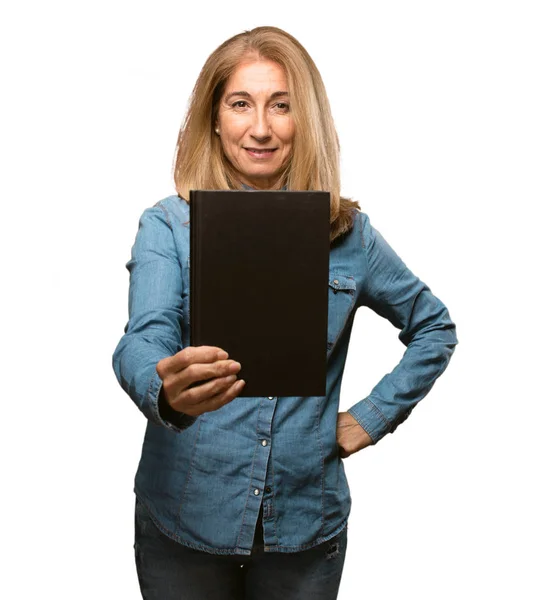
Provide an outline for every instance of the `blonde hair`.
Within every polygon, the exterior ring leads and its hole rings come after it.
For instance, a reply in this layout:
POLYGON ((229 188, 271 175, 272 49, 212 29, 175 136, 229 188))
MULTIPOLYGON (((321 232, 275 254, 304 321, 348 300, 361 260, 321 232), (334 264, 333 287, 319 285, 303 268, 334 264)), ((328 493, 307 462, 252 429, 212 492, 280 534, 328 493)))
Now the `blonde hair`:
POLYGON ((331 241, 352 228, 356 211, 360 208, 359 203, 340 196, 339 144, 324 84, 316 65, 303 46, 292 36, 281 29, 265 26, 243 32, 225 41, 209 56, 200 73, 191 96, 188 111, 179 132, 174 163, 174 180, 178 195, 188 202, 190 189, 237 189, 241 187, 238 173, 224 155, 223 148, 214 128, 221 97, 227 82, 236 67, 246 56, 253 55, 278 63, 283 69, 287 77, 295 132, 291 155, 274 188, 279 189, 286 184, 288 190, 319 190, 331 192, 331 241))

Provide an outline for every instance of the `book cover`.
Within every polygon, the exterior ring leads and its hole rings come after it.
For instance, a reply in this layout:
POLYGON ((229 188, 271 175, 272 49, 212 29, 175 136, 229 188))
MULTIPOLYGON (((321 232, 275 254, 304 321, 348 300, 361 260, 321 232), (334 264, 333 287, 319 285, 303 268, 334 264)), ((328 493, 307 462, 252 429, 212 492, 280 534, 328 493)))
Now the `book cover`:
POLYGON ((326 365, 328 302, 327 284, 329 264, 330 196, 329 192, 237 190, 220 191, 192 190, 190 196, 190 306, 191 346, 207 345, 218 346, 227 351, 230 358, 240 362, 242 368, 237 377, 247 382, 239 397, 275 396, 324 396, 326 392, 326 365))

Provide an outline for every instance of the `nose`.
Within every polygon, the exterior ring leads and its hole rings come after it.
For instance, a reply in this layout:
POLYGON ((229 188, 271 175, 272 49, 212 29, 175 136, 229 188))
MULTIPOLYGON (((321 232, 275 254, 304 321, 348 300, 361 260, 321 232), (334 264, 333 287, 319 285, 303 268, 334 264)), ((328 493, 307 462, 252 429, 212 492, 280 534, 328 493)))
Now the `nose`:
POLYGON ((261 110, 256 111, 251 125, 250 134, 253 138, 259 142, 267 141, 271 136, 271 125, 268 116, 261 110))

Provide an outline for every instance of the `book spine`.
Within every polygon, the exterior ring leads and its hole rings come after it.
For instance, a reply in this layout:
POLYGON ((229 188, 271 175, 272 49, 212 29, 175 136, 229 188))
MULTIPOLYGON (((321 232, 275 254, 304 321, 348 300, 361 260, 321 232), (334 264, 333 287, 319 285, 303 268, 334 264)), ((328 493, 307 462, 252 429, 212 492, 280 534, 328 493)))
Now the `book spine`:
POLYGON ((190 345, 195 346, 198 335, 196 330, 198 322, 197 315, 199 309, 198 300, 198 294, 196 277, 198 262, 198 246, 197 242, 198 238, 197 229, 199 227, 197 192, 192 190, 190 192, 190 308, 190 345))

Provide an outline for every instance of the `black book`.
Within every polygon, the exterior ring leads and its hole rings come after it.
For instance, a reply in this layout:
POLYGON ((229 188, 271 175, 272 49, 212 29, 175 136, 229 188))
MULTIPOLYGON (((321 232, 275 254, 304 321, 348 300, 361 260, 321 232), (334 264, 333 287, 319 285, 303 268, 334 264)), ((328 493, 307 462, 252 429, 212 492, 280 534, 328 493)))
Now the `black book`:
POLYGON ((324 396, 326 392, 326 371, 330 213, 330 193, 314 191, 271 191, 249 190, 201 191, 190 192, 190 337, 192 346, 208 345, 217 346, 227 351, 230 358, 241 363, 241 370, 237 375, 247 382, 239 397, 272 396, 324 396))

